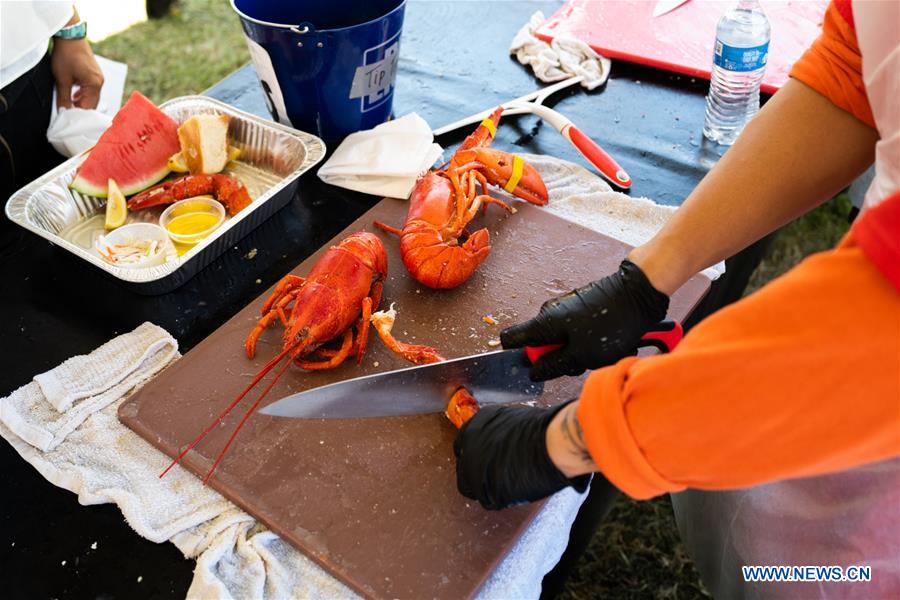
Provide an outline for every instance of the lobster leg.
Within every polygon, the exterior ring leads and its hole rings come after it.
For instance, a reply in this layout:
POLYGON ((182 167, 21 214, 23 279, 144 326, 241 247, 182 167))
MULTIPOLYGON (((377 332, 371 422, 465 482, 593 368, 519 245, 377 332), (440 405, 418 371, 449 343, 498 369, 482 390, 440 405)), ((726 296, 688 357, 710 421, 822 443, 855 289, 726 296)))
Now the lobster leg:
POLYGON ((305 360, 299 357, 294 359, 295 364, 299 367, 308 370, 324 370, 334 368, 343 363, 350 354, 353 344, 353 338, 352 329, 345 330, 341 347, 332 357, 325 361, 315 361, 305 360))
POLYGON ((272 310, 265 314, 258 322, 246 339, 244 346, 246 355, 251 359, 254 357, 256 345, 259 337, 266 328, 274 322, 275 318, 279 316, 277 310, 272 310))
POLYGON ((380 311, 373 314, 371 320, 383 342, 393 351, 414 364, 428 364, 447 360, 433 348, 428 346, 403 343, 395 339, 391 332, 396 316, 396 311, 392 307, 386 311, 380 311))
POLYGON ((488 183, 484 175, 479 170, 473 170, 469 172, 474 175, 474 176, 481 186, 482 194, 478 197, 482 203, 482 206, 485 211, 489 204, 496 204, 511 214, 516 214, 516 209, 499 199, 489 195, 488 190, 488 183))
POLYGON ((361 364, 362 358, 367 346, 369 329, 372 312, 372 298, 368 297, 363 300, 362 313, 357 329, 358 332, 356 358, 357 364, 361 364))
POLYGON ((402 234, 402 230, 388 225, 378 221, 373 221, 373 224, 378 228, 386 232, 394 235, 401 236, 402 234))
POLYGON ((488 205, 493 204, 499 206, 511 214, 515 214, 517 210, 503 201, 487 194, 481 194, 475 200, 486 208, 488 205))
POLYGON ((357 327, 358 334, 357 341, 358 345, 356 354, 357 360, 357 364, 361 364, 361 361, 367 347, 369 330, 371 319, 373 309, 378 307, 382 298, 383 285, 381 281, 376 281, 371 287, 369 296, 363 300, 361 320, 357 327))
POLYGON ((262 307, 261 312, 264 315, 270 311, 273 306, 287 294, 293 290, 301 287, 306 279, 295 275, 289 274, 280 280, 272 294, 262 307))

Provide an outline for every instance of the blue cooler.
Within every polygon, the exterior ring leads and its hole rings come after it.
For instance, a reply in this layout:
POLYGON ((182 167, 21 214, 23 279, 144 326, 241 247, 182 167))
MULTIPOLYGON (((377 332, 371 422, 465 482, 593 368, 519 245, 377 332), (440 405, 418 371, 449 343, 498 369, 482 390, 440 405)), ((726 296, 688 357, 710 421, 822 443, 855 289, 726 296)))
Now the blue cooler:
POLYGON ((340 141, 349 133, 372 128, 390 118, 406 0, 231 0, 232 7, 240 17, 252 59, 270 111, 276 121, 317 135, 329 143, 340 141))

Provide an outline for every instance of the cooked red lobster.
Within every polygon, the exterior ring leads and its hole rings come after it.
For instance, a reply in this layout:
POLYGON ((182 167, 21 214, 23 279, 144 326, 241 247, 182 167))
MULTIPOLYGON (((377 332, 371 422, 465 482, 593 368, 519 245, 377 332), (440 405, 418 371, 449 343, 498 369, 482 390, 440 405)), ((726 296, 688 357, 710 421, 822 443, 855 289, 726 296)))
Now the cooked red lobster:
MULTIPOLYGON (((281 367, 241 420, 204 479, 206 484, 243 426, 291 363, 308 370, 335 368, 353 354, 359 364, 366 349, 370 323, 381 298, 383 282, 387 274, 387 256, 379 238, 371 233, 357 232, 328 249, 312 268, 305 278, 290 274, 283 278, 262 307, 262 316, 245 341, 245 352, 250 359, 254 357, 258 338, 265 329, 278 321, 284 326, 282 350, 259 371, 247 387, 184 450, 164 471, 163 476, 207 435, 265 376, 283 361, 281 367), (336 348, 327 346, 332 342, 340 343, 336 348)), ((413 362, 420 364, 444 359, 434 349, 427 346, 404 344, 394 339, 390 331, 393 321, 393 310, 374 319, 380 336, 391 349, 413 362)))
POLYGON ((465 227, 476 215, 479 207, 496 204, 511 213, 516 211, 503 201, 488 194, 488 183, 501 187, 513 195, 534 204, 543 205, 549 201, 545 184, 536 170, 519 156, 487 147, 492 141, 503 109, 499 108, 467 138, 453 156, 444 170, 431 170, 418 179, 410 198, 410 204, 404 227, 399 229, 377 222, 375 226, 400 236, 401 254, 406 268, 417 281, 432 288, 449 289, 466 282, 491 251, 489 232, 485 227, 469 235, 465 227), (481 194, 477 192, 476 183, 480 186, 481 194))
POLYGON ((148 189, 130 198, 127 203, 128 209, 133 211, 147 208, 158 205, 174 203, 179 200, 201 195, 212 194, 214 198, 223 204, 230 215, 234 215, 252 202, 246 187, 233 177, 221 174, 194 174, 168 181, 148 189))

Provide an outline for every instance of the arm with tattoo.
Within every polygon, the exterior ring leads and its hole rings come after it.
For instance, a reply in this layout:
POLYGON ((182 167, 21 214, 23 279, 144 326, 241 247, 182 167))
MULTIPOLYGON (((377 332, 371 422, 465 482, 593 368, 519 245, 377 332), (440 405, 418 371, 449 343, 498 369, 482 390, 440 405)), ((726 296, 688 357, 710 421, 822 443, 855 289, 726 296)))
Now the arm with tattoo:
POLYGON ((587 449, 580 424, 577 417, 578 400, 569 404, 554 417, 547 429, 546 436, 547 451, 552 461, 561 472, 568 477, 572 477, 596 471, 597 467, 587 449))

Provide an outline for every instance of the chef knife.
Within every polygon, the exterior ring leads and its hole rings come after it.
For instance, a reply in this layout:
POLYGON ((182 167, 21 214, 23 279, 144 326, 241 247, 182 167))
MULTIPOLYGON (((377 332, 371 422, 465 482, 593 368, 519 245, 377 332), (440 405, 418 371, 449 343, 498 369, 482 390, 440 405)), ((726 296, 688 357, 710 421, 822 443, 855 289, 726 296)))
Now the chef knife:
MULTIPOLYGON (((543 390, 543 383, 532 382, 529 377, 530 364, 541 356, 563 346, 551 345, 535 348, 502 350, 355 378, 308 390, 285 397, 263 408, 260 413, 272 416, 312 419, 340 419, 410 415, 443 412, 450 397, 459 387, 466 387, 481 405, 511 403, 539 396, 543 390)), ((641 346, 654 346, 664 352, 673 349, 682 336, 682 326, 676 321, 667 320, 659 323, 641 339, 641 346)))
POLYGON ((688 0, 658 0, 653 12, 653 18, 658 17, 667 13, 675 9, 687 1, 688 0))

